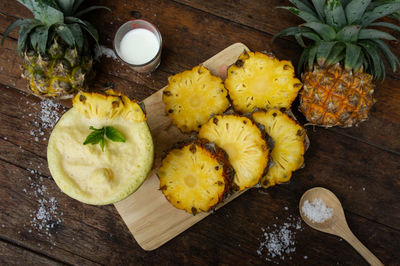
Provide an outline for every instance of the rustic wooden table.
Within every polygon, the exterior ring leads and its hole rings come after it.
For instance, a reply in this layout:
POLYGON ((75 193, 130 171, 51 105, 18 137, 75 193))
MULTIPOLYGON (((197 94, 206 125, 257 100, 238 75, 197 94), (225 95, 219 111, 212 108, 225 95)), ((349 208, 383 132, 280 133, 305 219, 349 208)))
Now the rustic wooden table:
MULTIPOLYGON (((333 190, 342 202, 350 228, 369 249, 386 264, 399 264, 400 231, 400 74, 389 72, 385 82, 377 84, 375 95, 377 100, 369 120, 358 127, 347 129, 327 129, 307 127, 311 145, 305 156, 306 167, 295 173, 290 183, 266 189, 252 189, 156 250, 148 252, 141 249, 112 205, 99 207, 86 205, 72 199, 61 192, 52 179, 47 167, 46 154, 47 140, 57 117, 69 107, 68 102, 54 104, 23 93, 25 81, 21 79, 16 47, 17 31, 13 31, 0 51, 0 264, 77 264, 82 265, 101 264, 114 265, 215 264, 264 264, 268 263, 325 265, 338 264, 361 265, 366 263, 344 240, 315 231, 300 221, 298 203, 302 194, 311 187, 320 186, 333 190), (278 240, 274 249, 271 245, 275 236, 278 240), (288 241, 282 241, 284 235, 288 241)), ((289 4, 284 0, 242 1, 161 0, 157 1, 103 1, 98 2, 111 8, 113 13, 100 11, 88 19, 99 29, 101 45, 111 48, 113 37, 119 25, 136 17, 152 21, 161 31, 164 43, 161 66, 152 74, 137 74, 117 60, 103 56, 96 66, 97 72, 96 87, 112 86, 139 100, 144 99, 166 85, 168 76, 190 68, 202 62, 235 42, 242 42, 253 50, 274 52, 280 59, 290 59, 296 64, 301 51, 293 39, 279 39, 271 46, 271 37, 280 30, 299 22, 296 18, 274 6, 289 4)), ((2 0, 0 4, 0 32, 3 33, 8 25, 20 17, 31 17, 30 12, 15 1, 2 0)), ((395 54, 400 55, 399 42, 390 42, 395 54)), ((303 116, 297 112, 296 102, 294 112, 303 122, 303 116)))

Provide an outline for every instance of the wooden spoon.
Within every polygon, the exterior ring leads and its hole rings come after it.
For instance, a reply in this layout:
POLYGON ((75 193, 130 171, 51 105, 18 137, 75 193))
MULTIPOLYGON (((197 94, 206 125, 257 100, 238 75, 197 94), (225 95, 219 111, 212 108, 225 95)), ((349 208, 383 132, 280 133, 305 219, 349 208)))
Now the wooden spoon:
POLYGON ((362 244, 355 236, 348 227, 342 206, 340 202, 336 196, 331 191, 321 187, 315 187, 305 192, 301 198, 299 206, 301 218, 311 227, 317 230, 331 234, 336 235, 346 240, 349 244, 353 246, 366 261, 372 265, 383 265, 381 261, 362 244), (317 198, 322 199, 326 204, 328 208, 332 208, 333 212, 332 217, 321 223, 315 222, 311 220, 303 213, 302 208, 303 204, 307 199, 310 203, 317 198))

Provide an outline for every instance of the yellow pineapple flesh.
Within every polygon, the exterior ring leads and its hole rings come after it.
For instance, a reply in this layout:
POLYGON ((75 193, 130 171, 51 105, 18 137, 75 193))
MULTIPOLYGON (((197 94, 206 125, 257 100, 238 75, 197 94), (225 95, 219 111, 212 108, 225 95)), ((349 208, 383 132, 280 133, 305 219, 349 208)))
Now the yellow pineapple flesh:
POLYGON ((235 171, 234 182, 234 189, 240 191, 253 186, 257 184, 263 175, 268 163, 269 150, 263 134, 255 123, 247 117, 235 115, 217 115, 209 120, 207 123, 202 126, 199 132, 199 137, 214 142, 228 154, 229 160, 235 171))
POLYGON ((212 75, 208 69, 201 65, 195 67, 191 70, 185 71, 169 78, 168 86, 163 93, 163 100, 165 104, 165 111, 174 124, 183 132, 198 131, 201 125, 205 123, 209 119, 211 115, 223 113, 229 106, 229 102, 227 98, 227 92, 224 87, 223 82, 219 77, 212 75))
POLYGON ((284 108, 289 109, 302 86, 301 82, 295 77, 294 69, 291 62, 284 60, 281 61, 271 55, 267 55, 259 52, 244 52, 233 65, 229 67, 225 84, 233 104, 234 109, 242 113, 252 112, 256 109, 284 108))
POLYGON ((122 117, 125 119, 138 122, 145 121, 146 119, 145 115, 139 104, 135 100, 131 100, 126 96, 113 90, 108 90, 103 94, 99 93, 79 92, 73 99, 73 105, 77 110, 88 118, 105 118, 112 119, 118 117, 122 117))
POLYGON ((339 63, 329 67, 324 67, 314 66, 313 71, 306 72, 303 76, 304 87, 300 94, 300 110, 311 124, 327 127, 335 126, 350 127, 368 119, 368 113, 375 101, 373 97, 374 87, 371 75, 361 71, 356 73, 344 70, 339 63))
POLYGON ((286 114, 276 109, 267 111, 258 111, 252 114, 254 120, 264 126, 267 134, 272 138, 273 146, 270 156, 271 160, 270 166, 266 175, 262 177, 261 185, 266 188, 281 183, 288 182, 292 176, 292 172, 300 168, 304 164, 305 141, 306 133, 302 126, 300 125, 286 114))
POLYGON ((171 150, 162 161, 162 163, 157 173, 160 181, 160 189, 171 204, 175 207, 183 210, 194 215, 197 213, 207 211, 221 201, 222 197, 229 186, 230 181, 233 171, 224 152, 214 144, 209 143, 205 140, 197 140, 197 141, 183 144, 182 147, 178 147, 171 150))

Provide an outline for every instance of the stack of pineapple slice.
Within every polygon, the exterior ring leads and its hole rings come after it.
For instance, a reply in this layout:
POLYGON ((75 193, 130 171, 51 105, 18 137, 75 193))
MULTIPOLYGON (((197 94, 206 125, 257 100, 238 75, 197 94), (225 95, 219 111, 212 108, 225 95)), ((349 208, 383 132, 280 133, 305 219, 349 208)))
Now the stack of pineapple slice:
POLYGON ((227 91, 224 86, 222 81, 219 77, 212 75, 208 69, 201 65, 195 67, 191 70, 189 70, 171 77, 167 88, 163 92, 163 100, 166 106, 166 112, 175 125, 183 132, 197 131, 207 121, 211 115, 223 113, 229 106, 229 102, 227 98, 227 91))
POLYGON ((252 112, 257 109, 284 108, 289 109, 302 86, 301 82, 295 77, 293 65, 289 61, 283 60, 279 60, 272 55, 268 55, 257 52, 244 52, 235 63, 228 69, 227 78, 225 81, 225 85, 229 92, 229 95, 232 101, 234 109, 242 113, 252 112))
POLYGON ((266 141, 263 133, 253 121, 246 117, 235 115, 219 115, 214 117, 201 127, 198 137, 207 139, 215 143, 227 152, 231 163, 236 172, 234 177, 233 188, 240 191, 257 184, 262 176, 267 166, 269 153, 266 141))
POLYGON ((267 112, 263 111, 258 111, 252 114, 253 119, 265 127, 265 131, 273 139, 273 146, 271 154, 271 163, 268 172, 261 180, 261 185, 264 187, 268 187, 280 183, 286 182, 290 180, 292 172, 300 168, 304 162, 303 156, 305 151, 305 138, 306 134, 304 129, 294 120, 286 114, 277 109, 273 109, 267 112))
POLYGON ((194 215, 199 212, 203 211, 207 211, 219 202, 228 188, 234 172, 230 164, 224 151, 217 146, 203 139, 188 143, 179 144, 176 148, 172 149, 164 159, 158 173, 160 180, 160 189, 170 202, 176 207, 184 210, 194 215))
POLYGON ((232 181, 223 177, 224 167, 218 164, 218 156, 204 149, 204 145, 194 142, 181 148, 170 151, 164 159, 158 173, 160 181, 160 188, 171 204, 192 214, 208 210, 223 198, 221 193, 241 191, 259 184, 266 187, 289 181, 292 173, 303 165, 306 133, 304 129, 286 113, 303 85, 294 75, 294 69, 291 63, 262 53, 245 51, 234 64, 229 67, 225 82, 213 75, 203 66, 197 66, 190 70, 171 77, 163 95, 166 113, 172 121, 183 133, 198 132, 198 138, 214 144, 217 150, 221 149, 227 154, 229 162, 234 172, 232 181), (238 113, 225 112, 230 105, 226 95, 231 99, 233 110, 238 113), (214 165, 217 171, 210 171, 214 165), (267 143, 272 143, 270 148, 267 143))

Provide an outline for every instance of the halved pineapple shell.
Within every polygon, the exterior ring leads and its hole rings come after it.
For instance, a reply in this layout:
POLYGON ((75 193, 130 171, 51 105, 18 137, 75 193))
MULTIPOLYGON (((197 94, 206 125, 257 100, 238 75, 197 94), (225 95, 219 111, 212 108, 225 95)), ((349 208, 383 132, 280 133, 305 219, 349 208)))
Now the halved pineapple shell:
POLYGON ((145 179, 152 168, 154 156, 153 140, 145 116, 137 102, 119 93, 109 90, 106 94, 79 92, 73 100, 73 107, 64 114, 57 123, 50 136, 47 151, 48 164, 52 177, 63 192, 75 199, 88 204, 103 205, 118 202, 138 189, 145 179), (104 150, 98 144, 92 145, 84 145, 85 140, 93 131, 89 130, 92 126, 95 128, 112 127, 123 135, 125 142, 114 142, 107 138, 104 150))
POLYGON ((234 109, 242 113, 252 112, 256 109, 284 108, 289 109, 302 86, 300 80, 295 77, 294 68, 291 62, 284 60, 279 61, 276 57, 257 52, 249 52, 245 51, 232 66, 228 67, 227 77, 225 81, 225 86, 229 93, 234 109))
POLYGON ((219 77, 212 75, 206 67, 199 65, 190 70, 177 74, 169 78, 168 86, 163 93, 163 100, 165 104, 165 111, 174 124, 183 132, 198 131, 201 125, 205 123, 214 114, 222 114, 229 106, 229 102, 227 98, 227 92, 222 81, 219 77))
POLYGON ((302 167, 304 160, 303 156, 305 152, 306 134, 305 129, 288 115, 276 109, 273 109, 267 112, 265 111, 258 111, 252 114, 253 119, 264 126, 266 132, 272 139, 274 144, 273 145, 271 153, 271 162, 267 173, 261 180, 261 185, 266 188, 281 183, 288 182, 292 176, 292 172, 302 167))
POLYGON ((165 156, 157 173, 160 181, 160 189, 170 203, 178 209, 182 209, 189 213, 195 215, 196 213, 208 211, 222 200, 224 194, 229 187, 234 172, 228 160, 225 152, 213 143, 209 143, 207 140, 202 139, 187 143, 180 143, 165 156))
POLYGON ((253 186, 257 184, 263 175, 268 163, 269 153, 268 147, 264 135, 257 125, 249 118, 243 116, 228 114, 230 115, 218 115, 212 118, 205 124, 201 128, 199 132, 199 137, 207 139, 212 142, 214 142, 220 147, 225 150, 228 155, 229 160, 235 171, 234 182, 234 189, 240 191, 253 186))

